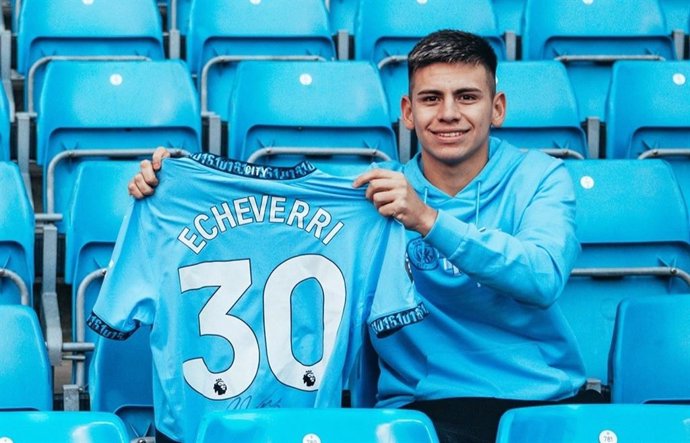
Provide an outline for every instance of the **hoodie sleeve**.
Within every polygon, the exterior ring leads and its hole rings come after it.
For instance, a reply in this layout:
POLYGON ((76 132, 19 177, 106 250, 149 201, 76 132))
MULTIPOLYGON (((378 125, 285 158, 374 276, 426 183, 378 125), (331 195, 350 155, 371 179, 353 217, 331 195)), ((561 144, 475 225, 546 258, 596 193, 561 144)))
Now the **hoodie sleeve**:
POLYGON ((561 293, 580 250, 580 246, 575 234, 575 197, 571 178, 562 162, 554 162, 552 167, 547 170, 537 189, 525 206, 512 233, 480 229, 475 225, 464 222, 442 211, 438 213, 437 221, 424 239, 447 258, 450 262, 479 283, 512 297, 520 302, 545 308, 551 305, 561 293))

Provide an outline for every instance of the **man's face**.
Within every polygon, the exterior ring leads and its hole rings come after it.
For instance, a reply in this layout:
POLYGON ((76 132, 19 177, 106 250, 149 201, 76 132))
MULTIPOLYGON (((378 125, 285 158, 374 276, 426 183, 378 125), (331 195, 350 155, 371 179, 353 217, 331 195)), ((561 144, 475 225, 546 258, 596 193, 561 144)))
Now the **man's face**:
POLYGON ((411 80, 411 95, 402 99, 402 112, 404 123, 408 129, 415 130, 423 149, 424 168, 466 166, 477 172, 484 166, 488 157, 488 138, 491 125, 500 126, 503 122, 505 110, 505 96, 500 93, 493 96, 490 82, 494 81, 484 66, 460 63, 453 64, 437 63, 418 69, 411 80))

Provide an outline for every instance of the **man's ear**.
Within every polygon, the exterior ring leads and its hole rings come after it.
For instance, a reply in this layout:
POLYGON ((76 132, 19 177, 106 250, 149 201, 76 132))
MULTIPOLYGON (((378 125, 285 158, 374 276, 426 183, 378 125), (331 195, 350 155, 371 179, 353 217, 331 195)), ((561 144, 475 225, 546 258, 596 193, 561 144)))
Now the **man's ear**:
POLYGON ((408 130, 414 130, 414 121, 412 109, 412 103, 410 98, 408 95, 404 95, 401 100, 401 113, 403 122, 405 126, 408 130))
POLYGON ((501 92, 497 92, 493 99, 493 103, 492 116, 491 123, 493 127, 501 127, 504 121, 506 113, 506 106, 507 106, 505 93, 501 92))

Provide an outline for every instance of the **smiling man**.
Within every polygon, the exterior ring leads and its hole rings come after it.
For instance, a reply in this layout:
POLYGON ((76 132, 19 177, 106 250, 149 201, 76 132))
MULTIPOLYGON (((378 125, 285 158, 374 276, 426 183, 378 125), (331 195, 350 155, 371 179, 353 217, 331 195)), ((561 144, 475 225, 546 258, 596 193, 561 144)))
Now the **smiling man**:
POLYGON ((506 410, 516 407, 559 402, 580 402, 598 399, 584 389, 584 369, 576 340, 557 302, 580 249, 575 233, 575 203, 572 183, 562 161, 536 151, 524 152, 489 135, 491 126, 501 126, 506 112, 506 96, 496 90, 496 56, 489 44, 477 35, 443 29, 422 39, 409 55, 409 95, 402 98, 402 113, 406 127, 416 132, 422 151, 398 170, 373 169, 357 178, 355 186, 368 185, 367 196, 383 215, 394 217, 408 228, 407 258, 417 288, 430 312, 427 321, 412 326, 388 341, 370 337, 379 358, 380 374, 376 406, 418 409, 430 415, 442 442, 494 442, 499 419, 506 410))

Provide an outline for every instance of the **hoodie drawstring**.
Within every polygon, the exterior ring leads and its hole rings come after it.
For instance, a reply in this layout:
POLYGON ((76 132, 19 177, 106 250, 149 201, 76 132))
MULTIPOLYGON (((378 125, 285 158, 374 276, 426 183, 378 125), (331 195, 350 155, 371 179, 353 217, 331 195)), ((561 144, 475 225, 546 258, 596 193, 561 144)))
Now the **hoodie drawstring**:
POLYGON ((475 225, 478 229, 479 227, 479 213, 480 201, 481 185, 481 181, 477 181, 476 195, 475 204, 475 225))

